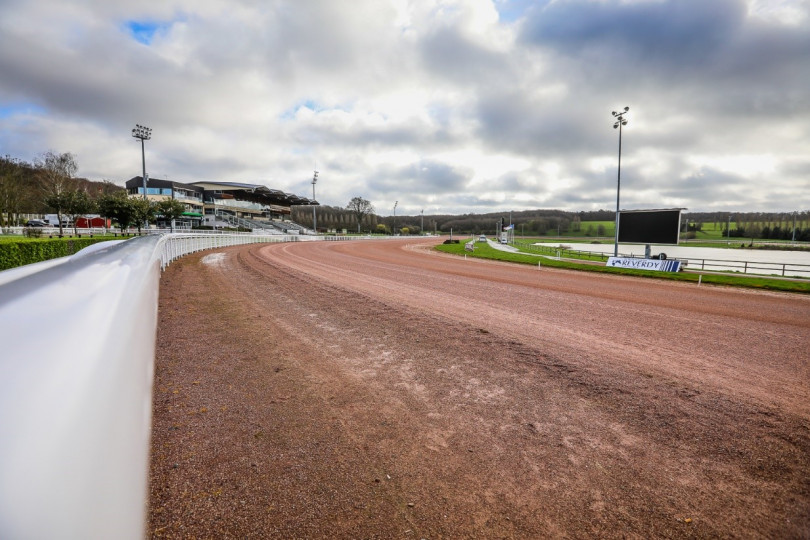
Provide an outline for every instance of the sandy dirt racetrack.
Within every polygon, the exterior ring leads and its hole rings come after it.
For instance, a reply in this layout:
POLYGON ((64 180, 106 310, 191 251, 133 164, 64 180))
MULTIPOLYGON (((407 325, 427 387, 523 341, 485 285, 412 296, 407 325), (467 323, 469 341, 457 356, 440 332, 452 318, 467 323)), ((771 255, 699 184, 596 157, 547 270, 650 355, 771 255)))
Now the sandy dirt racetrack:
POLYGON ((186 257, 174 263, 162 277, 156 367, 148 533, 154 537, 398 538, 687 537, 805 538, 810 536, 810 297, 528 267, 446 256, 429 249, 436 240, 404 240, 290 243, 227 248, 186 257))

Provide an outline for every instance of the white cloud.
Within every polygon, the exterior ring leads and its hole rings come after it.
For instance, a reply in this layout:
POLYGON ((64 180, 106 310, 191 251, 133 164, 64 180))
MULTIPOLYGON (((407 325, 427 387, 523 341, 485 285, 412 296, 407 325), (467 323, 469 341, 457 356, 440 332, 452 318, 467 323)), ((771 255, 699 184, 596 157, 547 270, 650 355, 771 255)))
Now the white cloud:
POLYGON ((623 199, 629 207, 679 205, 695 210, 729 204, 736 210, 787 210, 810 205, 806 155, 810 134, 810 39, 801 24, 808 12, 808 1, 701 0, 527 2, 523 0, 363 0, 346 4, 330 1, 98 1, 5 1, 0 34, 0 149, 26 161, 49 149, 76 153, 82 175, 121 182, 141 172, 139 146, 129 133, 135 122, 153 127, 153 139, 147 142, 147 167, 152 175, 188 181, 203 179, 258 181, 306 195, 314 166, 321 170, 318 199, 327 204, 343 205, 354 195, 366 196, 385 214, 397 199, 401 210, 431 208, 444 212, 480 212, 541 206, 571 209, 611 208, 615 201, 617 135, 609 111, 630 105, 622 156, 623 199), (140 42, 131 30, 134 22, 155 31, 140 42))

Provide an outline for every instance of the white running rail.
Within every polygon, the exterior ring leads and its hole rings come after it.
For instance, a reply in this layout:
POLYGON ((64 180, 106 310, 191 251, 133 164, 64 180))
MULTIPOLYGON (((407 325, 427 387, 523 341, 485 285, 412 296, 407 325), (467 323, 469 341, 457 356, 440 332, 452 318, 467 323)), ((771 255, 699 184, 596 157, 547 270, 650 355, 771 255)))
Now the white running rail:
MULTIPOLYGON (((196 251, 248 243, 318 240, 328 238, 290 235, 167 234, 94 245, 72 256, 0 272, 0 538, 144 539, 158 291, 160 270, 177 258, 196 251)), ((331 240, 346 240, 358 237, 327 237, 331 240)))

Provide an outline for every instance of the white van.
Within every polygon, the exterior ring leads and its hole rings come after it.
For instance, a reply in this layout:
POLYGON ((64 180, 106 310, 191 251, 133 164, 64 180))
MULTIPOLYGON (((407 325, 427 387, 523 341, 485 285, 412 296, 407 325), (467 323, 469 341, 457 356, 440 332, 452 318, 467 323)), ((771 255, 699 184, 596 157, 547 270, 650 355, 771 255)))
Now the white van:
MULTIPOLYGON (((44 221, 50 226, 55 227, 59 227, 59 220, 57 214, 46 214, 44 217, 44 221)), ((70 220, 67 215, 62 214, 62 227, 70 227, 70 220)))

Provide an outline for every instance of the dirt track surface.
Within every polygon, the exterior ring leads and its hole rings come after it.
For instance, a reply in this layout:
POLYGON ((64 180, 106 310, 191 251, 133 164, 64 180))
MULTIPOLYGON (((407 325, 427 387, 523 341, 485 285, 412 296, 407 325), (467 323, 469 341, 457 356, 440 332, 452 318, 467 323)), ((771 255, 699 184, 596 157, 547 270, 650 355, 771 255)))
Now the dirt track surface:
POLYGON ((148 534, 159 537, 393 538, 690 537, 810 538, 810 297, 661 282, 454 258, 426 249, 436 241, 387 241, 296 243, 230 248, 187 257, 173 264, 161 279, 148 534))

